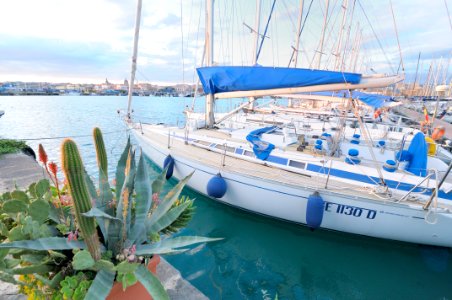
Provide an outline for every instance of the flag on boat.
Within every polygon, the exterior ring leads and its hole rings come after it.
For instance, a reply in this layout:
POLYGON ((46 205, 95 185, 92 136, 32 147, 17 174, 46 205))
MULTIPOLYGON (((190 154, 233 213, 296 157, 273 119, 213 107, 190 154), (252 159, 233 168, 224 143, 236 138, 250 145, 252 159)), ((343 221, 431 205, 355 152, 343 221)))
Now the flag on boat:
POLYGON ((429 122, 429 118, 427 109, 425 105, 423 107, 423 111, 426 123, 427 122, 429 122))

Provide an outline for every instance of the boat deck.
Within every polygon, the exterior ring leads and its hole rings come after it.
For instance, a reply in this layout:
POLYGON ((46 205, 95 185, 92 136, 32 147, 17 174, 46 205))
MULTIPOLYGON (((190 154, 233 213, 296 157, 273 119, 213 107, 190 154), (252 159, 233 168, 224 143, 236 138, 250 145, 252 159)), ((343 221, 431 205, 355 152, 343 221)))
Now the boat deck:
MULTIPOLYGON (((144 138, 147 139, 151 136, 154 143, 158 143, 161 147, 168 147, 168 140, 172 153, 186 157, 203 164, 229 172, 236 173, 246 176, 255 177, 285 185, 308 187, 314 189, 326 189, 332 193, 339 193, 358 198, 361 197, 372 200, 385 202, 387 201, 396 202, 407 192, 399 192, 391 197, 381 194, 377 194, 372 188, 364 187, 331 179, 327 180, 326 176, 317 176, 314 178, 309 175, 300 174, 268 165, 263 161, 259 164, 234 157, 228 156, 205 149, 190 144, 185 144, 183 138, 172 138, 168 139, 168 129, 163 130, 151 125, 143 125, 144 138), (222 164, 224 158, 224 167, 222 164)), ((227 140, 232 142, 243 143, 243 140, 235 140, 230 138, 227 133, 213 130, 198 130, 195 135, 204 135, 208 137, 227 140)), ((425 202, 416 197, 410 197, 402 203, 422 206, 425 202)), ((175 133, 179 137, 184 137, 184 129, 171 128, 171 134, 175 133)), ((437 205, 452 210, 452 205, 440 204, 437 205)))

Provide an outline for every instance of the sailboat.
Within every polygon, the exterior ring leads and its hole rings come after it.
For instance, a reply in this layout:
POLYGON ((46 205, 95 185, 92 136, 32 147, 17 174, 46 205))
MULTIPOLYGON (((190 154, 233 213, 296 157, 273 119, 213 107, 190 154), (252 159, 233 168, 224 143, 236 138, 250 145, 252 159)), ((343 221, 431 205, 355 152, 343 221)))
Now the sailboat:
MULTIPOLYGON (((360 159, 359 150, 352 148, 348 149, 346 158, 322 155, 324 140, 319 139, 309 153, 297 151, 296 146, 277 147, 273 144, 262 140, 261 136, 275 129, 271 126, 251 131, 245 140, 232 137, 228 132, 214 129, 215 117, 213 110, 214 99, 242 97, 250 97, 307 92, 350 90, 374 87, 385 87, 403 80, 403 76, 364 76, 360 74, 318 70, 289 68, 212 66, 211 47, 207 47, 207 66, 197 69, 206 97, 206 128, 190 131, 188 126, 180 128, 134 122, 129 105, 127 124, 146 155, 162 169, 167 169, 167 178, 172 177, 179 180, 195 171, 187 185, 194 190, 212 199, 247 211, 282 220, 308 226, 313 229, 320 228, 379 238, 447 247, 452 247, 452 204, 452 184, 446 180, 452 166, 441 174, 433 170, 426 170, 426 143, 422 133, 416 134, 409 149, 401 153, 397 159, 382 166, 374 161, 365 162, 360 159), (408 168, 400 171, 399 166, 405 159, 408 168)), ((206 11, 208 28, 211 28, 212 1, 207 1, 206 11)), ((210 44, 210 33, 206 33, 206 45, 210 44)))

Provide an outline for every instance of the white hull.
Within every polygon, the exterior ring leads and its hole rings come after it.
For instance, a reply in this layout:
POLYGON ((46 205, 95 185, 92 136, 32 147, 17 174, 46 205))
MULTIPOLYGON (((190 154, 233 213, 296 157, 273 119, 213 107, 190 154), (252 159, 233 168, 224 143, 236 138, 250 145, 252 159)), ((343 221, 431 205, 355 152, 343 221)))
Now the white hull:
MULTIPOLYGON (((452 236, 450 232, 452 225, 452 215, 448 212, 443 210, 436 212, 423 210, 419 203, 397 203, 380 200, 371 197, 362 192, 351 193, 334 191, 306 185, 284 182, 284 174, 289 172, 283 170, 271 171, 280 173, 277 180, 271 180, 259 175, 258 169, 253 177, 249 172, 243 172, 226 167, 221 167, 221 174, 227 183, 227 192, 222 198, 217 200, 236 207, 267 216, 301 224, 306 224, 307 198, 317 190, 326 203, 321 228, 374 237, 424 244, 452 247, 452 236)), ((207 163, 202 154, 196 156, 195 152, 203 151, 210 156, 213 152, 187 145, 180 141, 172 141, 172 147, 168 149, 167 145, 159 134, 150 130, 142 134, 139 129, 131 129, 145 154, 161 168, 166 157, 170 154, 175 161, 173 177, 179 180, 195 171, 187 185, 200 193, 207 196, 207 182, 218 173, 222 155, 218 154, 218 164, 207 163), (184 151, 179 150, 186 146, 184 151)), ((245 161, 242 168, 246 168, 245 161)))

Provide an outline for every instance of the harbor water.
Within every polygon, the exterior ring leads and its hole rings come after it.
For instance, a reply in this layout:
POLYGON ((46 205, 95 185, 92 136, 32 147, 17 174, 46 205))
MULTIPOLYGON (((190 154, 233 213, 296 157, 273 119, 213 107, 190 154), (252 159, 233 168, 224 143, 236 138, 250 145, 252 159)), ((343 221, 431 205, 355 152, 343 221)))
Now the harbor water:
MULTIPOLYGON (((183 194, 195 199, 196 213, 188 227, 178 234, 223 237, 222 241, 199 246, 185 253, 165 256, 168 261, 181 271, 181 275, 211 299, 275 299, 276 295, 281 299, 452 299, 452 262, 450 249, 396 242, 321 230, 312 231, 305 227, 255 215, 218 203, 213 200, 186 189, 183 194)), ((11 96, 0 97, 0 109, 6 112, 0 120, 0 138, 26 139, 27 143, 37 152, 38 144, 43 144, 50 159, 59 163, 60 159, 59 148, 63 137, 73 137, 81 149, 83 159, 90 175, 97 176, 96 158, 91 135, 94 126, 102 128, 109 158, 109 170, 112 175, 127 138, 127 131, 117 111, 126 107, 127 97, 109 96, 11 96)), ((144 122, 157 123, 169 123, 180 126, 184 125, 184 116, 182 112, 187 105, 191 107, 192 98, 179 98, 135 97, 133 104, 136 117, 144 122)), ((216 104, 219 111, 234 107, 237 103, 225 101, 216 104)), ((159 170, 149 161, 152 176, 156 177, 159 170)), ((202 103, 197 103, 196 108, 202 107, 202 103)))

